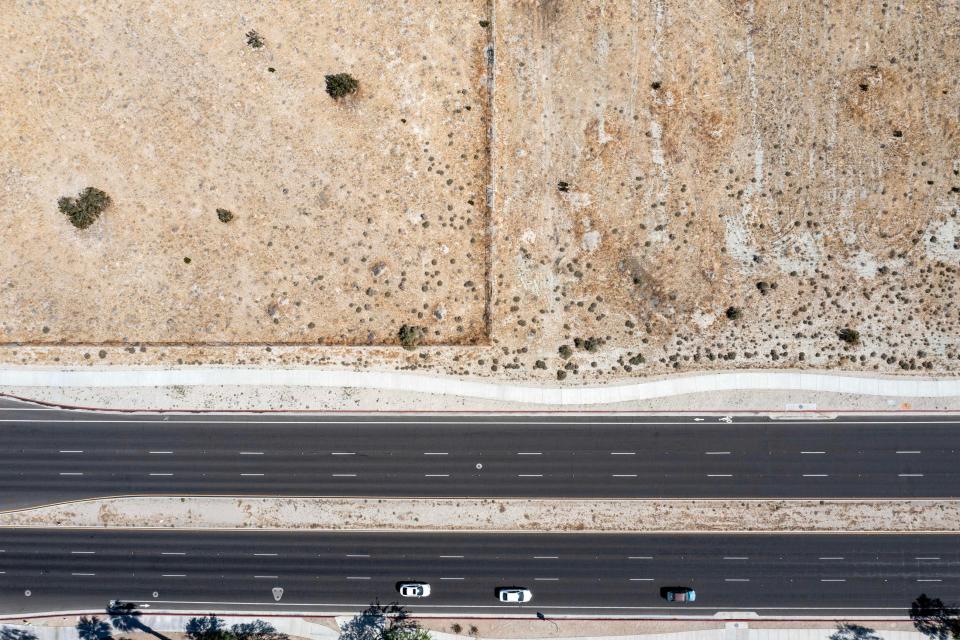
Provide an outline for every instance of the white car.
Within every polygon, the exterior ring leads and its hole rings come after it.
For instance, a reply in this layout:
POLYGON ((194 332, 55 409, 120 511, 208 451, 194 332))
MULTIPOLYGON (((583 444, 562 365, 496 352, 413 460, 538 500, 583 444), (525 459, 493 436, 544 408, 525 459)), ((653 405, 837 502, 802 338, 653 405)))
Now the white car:
POLYGON ((529 589, 522 587, 500 587, 496 589, 496 595, 501 602, 508 603, 525 603, 532 601, 532 593, 529 589))
POLYGON ((407 583, 400 583, 397 588, 402 597, 422 598, 427 597, 431 594, 431 588, 428 583, 412 582, 407 583))

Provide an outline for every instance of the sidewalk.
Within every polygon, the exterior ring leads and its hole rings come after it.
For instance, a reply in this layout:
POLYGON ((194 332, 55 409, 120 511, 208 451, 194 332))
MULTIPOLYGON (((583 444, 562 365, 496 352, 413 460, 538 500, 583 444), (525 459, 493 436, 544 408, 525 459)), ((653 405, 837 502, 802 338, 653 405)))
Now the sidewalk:
MULTIPOLYGON (((497 403, 505 408, 576 407, 602 408, 693 394, 728 394, 732 392, 801 392, 801 401, 779 405, 779 410, 807 410, 819 408, 802 398, 836 394, 879 399, 874 405, 888 409, 906 408, 912 399, 939 400, 937 408, 960 408, 960 379, 896 378, 797 371, 740 371, 678 376, 605 386, 581 387, 541 387, 508 382, 495 382, 388 371, 350 371, 299 369, 208 368, 172 369, 98 369, 68 370, 25 368, 0 368, 0 391, 51 402, 56 390, 126 390, 132 404, 137 398, 137 390, 174 389, 181 395, 190 387, 230 388, 234 387, 341 390, 347 398, 354 393, 370 390, 386 394, 393 392, 405 397, 416 396, 442 397, 497 403), (882 402, 884 398, 896 400, 891 404, 882 402)), ((168 408, 127 404, 129 409, 168 408)), ((838 408, 820 406, 821 410, 838 408)), ((723 408, 714 406, 702 410, 723 408)))

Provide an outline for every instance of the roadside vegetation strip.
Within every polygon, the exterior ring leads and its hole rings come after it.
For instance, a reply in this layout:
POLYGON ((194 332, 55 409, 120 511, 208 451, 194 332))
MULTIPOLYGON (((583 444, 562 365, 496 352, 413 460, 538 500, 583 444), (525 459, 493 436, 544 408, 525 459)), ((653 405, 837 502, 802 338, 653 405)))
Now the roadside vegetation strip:
POLYGON ((960 500, 653 500, 396 498, 290 498, 186 497, 166 496, 162 497, 123 497, 78 501, 0 513, 0 527, 159 528, 200 529, 480 531, 537 532, 756 532, 947 533, 960 532, 960 500))

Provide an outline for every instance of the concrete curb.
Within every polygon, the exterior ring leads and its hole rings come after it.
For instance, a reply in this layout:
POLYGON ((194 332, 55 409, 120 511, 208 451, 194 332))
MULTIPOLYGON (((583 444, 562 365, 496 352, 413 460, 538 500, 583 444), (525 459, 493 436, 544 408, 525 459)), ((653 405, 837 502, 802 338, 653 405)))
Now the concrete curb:
POLYGON ((369 389, 447 395, 504 402, 537 405, 570 406, 597 405, 648 400, 684 394, 731 391, 806 391, 903 398, 941 398, 960 397, 960 379, 910 378, 886 378, 811 372, 782 371, 778 372, 752 371, 697 374, 600 387, 548 387, 480 381, 403 372, 233 368, 129 369, 102 369, 68 370, 29 368, 0 368, 0 387, 76 387, 89 388, 193 386, 207 385, 232 386, 277 386, 369 389))

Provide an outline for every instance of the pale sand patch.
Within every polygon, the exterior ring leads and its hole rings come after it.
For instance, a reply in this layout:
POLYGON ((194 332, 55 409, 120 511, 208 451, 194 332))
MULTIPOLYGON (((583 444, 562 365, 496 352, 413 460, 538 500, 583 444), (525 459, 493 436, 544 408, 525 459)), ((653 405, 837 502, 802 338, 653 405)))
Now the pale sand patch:
POLYGON ((189 528, 329 530, 497 531, 612 532, 657 532, 680 531, 711 532, 765 531, 774 532, 949 532, 960 531, 960 500, 591 500, 449 499, 157 497, 130 497, 66 503, 0 514, 0 526, 51 527, 189 528))

